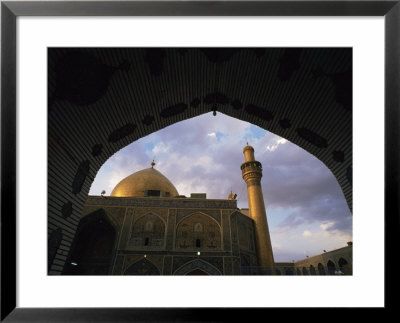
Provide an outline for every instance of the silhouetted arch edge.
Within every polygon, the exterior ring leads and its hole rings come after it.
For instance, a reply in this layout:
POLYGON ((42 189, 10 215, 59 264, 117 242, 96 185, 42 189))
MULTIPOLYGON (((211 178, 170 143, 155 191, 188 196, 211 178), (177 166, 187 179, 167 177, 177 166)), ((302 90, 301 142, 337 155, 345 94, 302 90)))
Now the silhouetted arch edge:
MULTIPOLYGON (((49 169, 48 186, 49 216, 53 225, 48 233, 68 225, 72 232, 65 231, 63 243, 68 244, 72 239, 91 185, 98 171, 107 159, 122 148, 139 139, 175 123, 208 113, 212 119, 212 110, 253 124, 292 142, 315 156, 331 170, 341 188, 350 210, 352 210, 352 112, 341 104, 336 76, 351 75, 352 65, 352 48, 304 48, 298 55, 300 65, 283 77, 281 72, 286 59, 290 59, 285 48, 267 48, 261 56, 252 49, 244 49, 233 55, 223 56, 217 55, 218 61, 200 49, 191 49, 183 52, 178 49, 170 48, 163 50, 162 63, 145 60, 150 57, 148 51, 115 48, 107 49, 108 55, 98 55, 99 48, 53 48, 48 51, 48 76, 49 92, 48 121, 48 161, 49 169), (97 91, 80 91, 81 97, 77 98, 75 92, 65 93, 73 89, 57 82, 61 79, 56 65, 69 59, 67 66, 79 72, 80 65, 77 61, 76 51, 81 51, 83 59, 88 67, 94 67, 100 74, 89 87, 97 91), (184 64, 201 67, 205 74, 188 73, 193 69, 181 69, 182 73, 177 79, 172 69, 164 69, 166 61, 175 58, 184 64), (147 96, 162 95, 157 81, 172 80, 164 83, 169 93, 168 104, 151 100, 147 96), (248 75, 256 71, 262 82, 274 85, 262 88, 251 86, 241 75, 248 75), (284 102, 280 96, 267 95, 276 86, 287 89, 284 102), (311 82, 311 91, 290 91, 292 85, 301 85, 311 82), (215 66, 220 69, 218 86, 209 90, 210 81, 215 81, 215 66), (263 73, 270 63, 276 64, 275 73, 263 73), (193 85, 191 93, 181 87, 182 81, 193 85), (126 77, 137 78, 135 82, 126 83, 126 77), (117 91, 109 90, 122 84, 124 88, 117 91), (130 68, 132 62, 143 62, 134 68, 130 68), (266 104, 266 99, 277 99, 273 104, 266 104), (235 78, 227 71, 235 71, 235 78), (314 84, 321 84, 317 91, 314 84), (127 95, 121 97, 122 89, 127 95), (278 59, 271 59, 270 54, 278 59)), ((49 273, 56 274, 61 271, 54 265, 49 273)), ((73 72, 69 84, 77 84, 73 72)), ((93 74, 86 73, 81 81, 93 74)), ((346 93, 352 92, 351 83, 346 93)))

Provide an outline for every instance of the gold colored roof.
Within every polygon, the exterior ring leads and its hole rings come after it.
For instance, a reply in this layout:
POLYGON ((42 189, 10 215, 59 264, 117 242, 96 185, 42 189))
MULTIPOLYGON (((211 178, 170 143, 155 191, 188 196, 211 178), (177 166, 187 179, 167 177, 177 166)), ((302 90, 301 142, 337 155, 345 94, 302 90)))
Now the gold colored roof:
POLYGON ((228 200, 232 200, 236 199, 237 194, 234 194, 232 191, 232 189, 230 193, 228 196, 228 200))
POLYGON ((161 191, 161 196, 164 197, 174 197, 179 195, 178 192, 172 183, 162 174, 157 170, 152 167, 152 168, 145 169, 134 173, 125 178, 117 184, 111 193, 111 196, 118 197, 145 197, 145 191, 151 190, 156 191, 161 191))

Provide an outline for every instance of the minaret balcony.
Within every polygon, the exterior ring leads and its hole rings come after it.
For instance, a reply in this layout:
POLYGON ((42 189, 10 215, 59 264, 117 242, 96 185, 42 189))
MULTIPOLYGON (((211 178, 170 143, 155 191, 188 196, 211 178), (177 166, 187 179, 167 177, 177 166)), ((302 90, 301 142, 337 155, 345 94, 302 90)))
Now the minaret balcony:
POLYGON ((256 161, 250 161, 242 164, 241 167, 242 172, 247 170, 248 169, 253 169, 257 170, 262 171, 262 164, 260 162, 256 161))

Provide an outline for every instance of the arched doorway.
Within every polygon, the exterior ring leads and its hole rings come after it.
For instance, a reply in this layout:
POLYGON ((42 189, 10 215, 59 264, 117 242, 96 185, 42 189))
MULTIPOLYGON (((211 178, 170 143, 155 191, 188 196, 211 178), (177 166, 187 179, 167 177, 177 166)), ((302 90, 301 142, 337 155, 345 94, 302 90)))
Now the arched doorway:
POLYGON ((82 218, 78 227, 76 237, 74 241, 70 258, 65 268, 64 275, 107 275, 110 273, 113 255, 113 251, 116 235, 116 231, 106 218, 104 209, 100 209, 82 218))
POLYGON ((204 275, 203 272, 207 275, 221 275, 221 272, 216 268, 209 263, 203 260, 199 259, 195 259, 186 263, 180 267, 176 270, 175 269, 174 275, 204 275))
POLYGON ((312 275, 316 275, 316 271, 314 266, 310 265, 310 274, 312 275))
POLYGON ((203 275, 209 275, 208 273, 200 269, 196 269, 194 270, 193 270, 187 273, 186 276, 190 276, 194 275, 192 276, 203 275))
POLYGON ((294 273, 293 269, 289 268, 286 268, 285 271, 285 275, 294 275, 294 273))
POLYGON ((350 265, 344 258, 340 258, 338 262, 339 268, 343 273, 345 275, 352 275, 352 269, 350 265))
POLYGON ((141 259, 143 260, 138 261, 130 266, 125 270, 124 275, 160 275, 160 272, 156 266, 150 261, 146 259, 141 259))
MULTIPOLYGON (((352 52, 350 48, 184 48, 83 48, 53 48, 48 51, 48 108, 49 178, 48 182, 49 216, 53 222, 49 235, 59 227, 70 226, 71 230, 63 237, 65 246, 74 238, 76 227, 91 183, 101 165, 113 154, 133 141, 176 122, 217 111, 254 124, 283 137, 298 145, 318 158, 334 173, 351 210, 352 204, 352 127, 352 52), (255 82, 250 82, 242 75, 253 75, 255 82)), ((49 263, 50 272, 57 273, 60 267, 49 263)))
POLYGON ((325 275, 325 271, 324 266, 320 263, 318 263, 318 271, 319 275, 325 275))
POLYGON ((327 264, 328 271, 328 275, 334 275, 335 273, 335 265, 330 259, 327 264))

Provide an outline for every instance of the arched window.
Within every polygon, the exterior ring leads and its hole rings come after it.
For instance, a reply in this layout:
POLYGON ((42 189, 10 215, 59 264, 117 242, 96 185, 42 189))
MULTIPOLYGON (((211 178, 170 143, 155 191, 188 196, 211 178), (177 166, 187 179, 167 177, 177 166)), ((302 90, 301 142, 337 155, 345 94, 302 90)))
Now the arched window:
POLYGON ((149 245, 149 239, 150 241, 149 237, 146 237, 144 241, 144 245, 147 246, 149 245))

